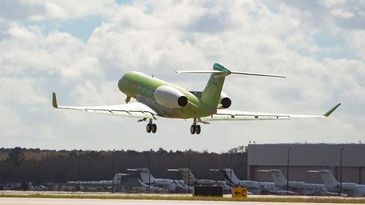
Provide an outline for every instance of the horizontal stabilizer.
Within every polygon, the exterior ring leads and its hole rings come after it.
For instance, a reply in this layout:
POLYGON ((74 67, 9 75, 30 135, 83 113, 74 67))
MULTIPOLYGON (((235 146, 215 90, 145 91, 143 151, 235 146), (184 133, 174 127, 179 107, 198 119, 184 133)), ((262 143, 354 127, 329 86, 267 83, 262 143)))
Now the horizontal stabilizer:
POLYGON ((235 71, 231 71, 231 74, 247 75, 255 76, 266 77, 271 77, 282 78, 286 78, 286 76, 281 75, 267 74, 257 73, 243 72, 235 71))
POLYGON ((285 78, 286 78, 286 76, 280 75, 269 74, 255 73, 246 72, 234 71, 227 71, 209 70, 179 70, 175 72, 178 73, 185 73, 202 74, 224 74, 228 75, 232 74, 245 75, 253 76, 268 77, 285 78))
POLYGON ((174 72, 179 73, 209 73, 207 74, 216 73, 224 73, 226 72, 215 70, 178 70, 174 72))
POLYGON ((331 171, 329 170, 307 170, 308 173, 331 173, 331 171))
POLYGON ((269 173, 276 172, 280 172, 280 170, 278 169, 261 169, 256 171, 259 171, 257 172, 269 173))

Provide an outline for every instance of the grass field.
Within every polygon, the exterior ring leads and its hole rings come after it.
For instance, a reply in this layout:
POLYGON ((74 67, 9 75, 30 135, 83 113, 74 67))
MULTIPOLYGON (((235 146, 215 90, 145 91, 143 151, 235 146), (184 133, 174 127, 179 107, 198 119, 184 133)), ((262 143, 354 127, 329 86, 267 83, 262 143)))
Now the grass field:
POLYGON ((365 204, 365 198, 330 197, 297 196, 284 196, 262 195, 249 196, 248 198, 244 199, 235 199, 228 195, 221 197, 194 197, 190 194, 130 194, 114 193, 110 193, 71 192, 45 192, 23 191, 0 191, 0 197, 32 198, 66 198, 89 199, 129 199, 162 200, 195 200, 218 201, 246 201, 269 202, 283 202, 324 203, 358 203, 365 204))

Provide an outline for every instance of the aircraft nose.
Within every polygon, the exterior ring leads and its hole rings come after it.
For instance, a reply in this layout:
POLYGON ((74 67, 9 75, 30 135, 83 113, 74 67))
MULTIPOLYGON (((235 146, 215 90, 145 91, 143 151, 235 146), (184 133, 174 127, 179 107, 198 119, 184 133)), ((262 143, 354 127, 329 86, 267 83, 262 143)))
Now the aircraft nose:
POLYGON ((123 84, 125 77, 125 75, 124 75, 119 79, 118 84, 118 86, 119 90, 123 92, 123 84))

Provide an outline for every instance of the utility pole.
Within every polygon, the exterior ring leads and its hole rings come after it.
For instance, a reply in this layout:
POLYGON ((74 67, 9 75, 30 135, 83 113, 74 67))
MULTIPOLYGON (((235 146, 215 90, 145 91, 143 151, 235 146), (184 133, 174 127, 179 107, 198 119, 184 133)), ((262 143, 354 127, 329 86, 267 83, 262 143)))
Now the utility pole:
POLYGON ((150 187, 151 189, 151 172, 150 174, 151 168, 151 163, 152 149, 150 149, 149 157, 148 164, 149 169, 148 167, 149 173, 148 172, 149 184, 149 194, 151 192, 150 187))
POLYGON ((112 154, 112 164, 111 162, 112 168, 112 177, 113 175, 112 182, 112 193, 114 193, 115 186, 114 185, 114 173, 115 175, 114 170, 114 157, 115 149, 113 149, 112 154))
POLYGON ((48 159, 48 151, 46 151, 45 156, 45 166, 44 170, 45 168, 46 177, 46 181, 49 182, 50 180, 49 170, 48 159))
POLYGON ((232 166, 233 162, 233 154, 235 153, 229 153, 230 157, 230 170, 231 168, 230 173, 230 178, 232 178, 233 164, 232 166))
POLYGON ((248 159, 248 145, 246 146, 244 146, 243 159, 243 163, 244 161, 243 166, 243 170, 246 170, 246 179, 250 179, 249 173, 250 171, 249 172, 248 159), (245 166, 246 163, 246 168, 245 166))
POLYGON ((81 179, 80 180, 81 174, 81 170, 80 172, 81 164, 81 150, 79 150, 78 153, 78 190, 81 191, 80 181, 81 179))
POLYGON ((342 147, 341 146, 340 153, 340 171, 339 169, 340 173, 340 177, 339 190, 339 196, 343 195, 342 194, 342 181, 343 171, 342 167, 343 169, 343 163, 342 165, 343 161, 343 152, 344 148, 342 147))
POLYGON ((188 154, 188 186, 190 186, 190 179, 191 165, 191 155, 190 157, 191 153, 191 149, 189 149, 188 154))
POLYGON ((287 180, 286 187, 287 193, 288 195, 289 187, 289 182, 290 178, 289 169, 290 155, 291 147, 289 147, 287 151, 287 168, 286 166, 287 170, 287 180))

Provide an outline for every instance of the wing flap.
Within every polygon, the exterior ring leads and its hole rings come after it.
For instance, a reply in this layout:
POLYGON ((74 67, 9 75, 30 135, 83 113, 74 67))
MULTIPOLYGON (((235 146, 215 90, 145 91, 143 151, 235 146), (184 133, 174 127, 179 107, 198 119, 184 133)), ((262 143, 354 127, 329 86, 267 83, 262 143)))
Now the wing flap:
POLYGON ((261 120, 286 120, 290 119, 290 116, 285 114, 277 114, 271 113, 273 114, 265 113, 258 113, 241 111, 229 110, 218 110, 216 114, 203 118, 202 119, 202 120, 211 121, 240 121, 261 120))

